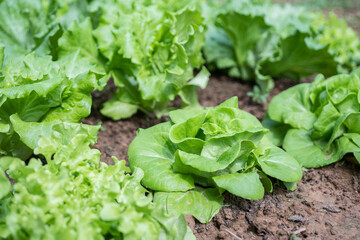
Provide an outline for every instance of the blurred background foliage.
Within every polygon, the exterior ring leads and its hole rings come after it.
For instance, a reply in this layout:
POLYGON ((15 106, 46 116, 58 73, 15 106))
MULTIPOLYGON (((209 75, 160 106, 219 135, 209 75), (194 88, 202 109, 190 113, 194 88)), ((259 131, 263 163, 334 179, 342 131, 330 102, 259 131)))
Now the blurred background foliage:
POLYGON ((281 3, 291 3, 297 5, 303 6, 312 10, 327 12, 334 12, 340 17, 344 18, 349 24, 353 28, 360 32, 360 0, 274 0, 274 2, 281 3))

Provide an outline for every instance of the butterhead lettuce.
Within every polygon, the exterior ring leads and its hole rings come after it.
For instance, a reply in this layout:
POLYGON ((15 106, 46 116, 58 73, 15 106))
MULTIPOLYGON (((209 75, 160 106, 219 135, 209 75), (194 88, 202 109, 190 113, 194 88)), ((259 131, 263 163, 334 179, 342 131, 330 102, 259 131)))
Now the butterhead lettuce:
POLYGON ((311 12, 307 9, 297 6, 273 4, 268 1, 239 0, 215 4, 211 9, 212 17, 209 17, 204 50, 205 56, 210 69, 219 69, 227 72, 230 76, 239 78, 243 80, 256 82, 254 93, 250 93, 255 100, 266 101, 266 97, 274 85, 273 80, 277 78, 289 78, 296 81, 316 73, 321 73, 328 77, 340 73, 348 73, 355 69, 359 63, 360 50, 359 37, 346 23, 331 15, 329 21, 323 14, 311 12))
POLYGON ((170 112, 171 121, 159 124, 147 129, 140 129, 137 136, 130 145, 128 153, 130 168, 141 168, 144 172, 143 185, 155 191, 155 202, 164 205, 169 212, 193 214, 200 222, 209 222, 222 205, 221 192, 227 191, 238 196, 249 199, 261 199, 266 191, 272 191, 272 184, 269 177, 275 178, 285 182, 295 182, 300 180, 302 176, 301 168, 295 159, 281 149, 273 145, 268 141, 266 136, 268 132, 255 117, 248 113, 239 109, 237 97, 233 97, 216 107, 212 107, 201 110, 197 109, 191 109, 177 110, 170 112))
POLYGON ((313 83, 300 84, 282 92, 273 98, 268 107, 264 121, 264 126, 270 129, 269 137, 274 144, 281 146, 299 162, 303 167, 319 167, 339 161, 346 153, 353 153, 356 159, 360 162, 360 133, 359 129, 360 117, 360 69, 356 69, 352 74, 343 74, 334 76, 326 80, 323 75, 317 76, 313 83))

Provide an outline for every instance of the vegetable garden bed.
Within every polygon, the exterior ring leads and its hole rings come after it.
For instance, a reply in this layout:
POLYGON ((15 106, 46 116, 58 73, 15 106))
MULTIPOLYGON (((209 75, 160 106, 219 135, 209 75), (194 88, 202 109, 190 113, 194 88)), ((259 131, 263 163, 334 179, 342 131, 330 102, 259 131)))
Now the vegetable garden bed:
POLYGON ((267 0, 88 0, 0 0, 0 239, 18 240, 29 239, 180 239, 360 239, 360 54, 359 25, 352 23, 353 29, 344 21, 350 16, 321 13, 299 6, 277 4, 267 0))
MULTIPOLYGON (((249 201, 230 194, 225 195, 225 205, 209 224, 202 224, 190 215, 186 216, 187 222, 197 239, 286 239, 290 236, 296 235, 299 239, 358 239, 360 232, 360 183, 360 166, 344 160, 338 163, 318 169, 310 169, 304 173, 303 179, 298 183, 298 188, 292 192, 287 191, 282 187, 277 186, 273 193, 267 193, 262 200, 249 201)), ((167 119, 163 118, 159 120, 154 117, 147 117, 140 113, 129 119, 116 122, 103 117, 94 109, 91 116, 83 120, 89 124, 96 124, 101 120, 103 128, 98 134, 98 141, 95 145, 102 153, 101 158, 103 162, 112 163, 111 155, 122 159, 127 159, 127 150, 128 146, 135 136, 137 128, 147 128, 167 119)), ((231 96, 239 96, 239 107, 251 113, 261 120, 264 116, 266 105, 253 102, 246 92, 252 88, 250 84, 241 83, 225 76, 218 75, 211 77, 207 90, 200 90, 198 94, 200 103, 205 106, 216 106, 231 96)), ((269 98, 294 85, 292 81, 284 79, 276 81, 276 85, 269 98)), ((105 100, 103 96, 95 96, 95 101, 98 105, 105 100)))

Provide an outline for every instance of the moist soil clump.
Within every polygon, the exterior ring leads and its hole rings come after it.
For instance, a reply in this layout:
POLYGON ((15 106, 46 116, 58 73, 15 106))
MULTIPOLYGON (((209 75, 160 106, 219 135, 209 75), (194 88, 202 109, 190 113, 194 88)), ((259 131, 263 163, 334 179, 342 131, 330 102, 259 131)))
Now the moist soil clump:
MULTIPOLYGON (((352 163, 353 157, 349 155, 336 164, 318 169, 309 169, 304 172, 303 179, 298 183, 298 187, 294 192, 286 191, 284 187, 275 184, 274 192, 265 194, 263 200, 251 201, 240 198, 230 194, 225 194, 225 205, 209 224, 201 224, 191 216, 186 216, 188 224, 194 233, 197 239, 247 239, 293 239, 360 239, 360 167, 352 163)), ((91 116, 82 122, 89 124, 102 124, 102 129, 99 133, 98 140, 94 147, 101 151, 101 160, 110 164, 114 163, 111 156, 127 160, 126 154, 129 145, 136 135, 136 129, 141 128, 147 128, 164 121, 168 121, 168 117, 157 118, 138 113, 131 118, 115 122, 100 115, 98 110, 115 89, 111 82, 102 94, 94 93, 94 108, 91 116)), ((253 84, 239 82, 226 76, 216 75, 211 77, 207 88, 198 92, 199 101, 204 107, 215 106, 234 95, 239 97, 239 108, 251 113, 261 120, 264 115, 269 100, 278 93, 296 84, 295 82, 286 79, 276 80, 275 86, 268 99, 267 103, 261 104, 252 101, 246 93, 252 90, 253 84)), ((179 106, 179 98, 174 103, 179 106)))

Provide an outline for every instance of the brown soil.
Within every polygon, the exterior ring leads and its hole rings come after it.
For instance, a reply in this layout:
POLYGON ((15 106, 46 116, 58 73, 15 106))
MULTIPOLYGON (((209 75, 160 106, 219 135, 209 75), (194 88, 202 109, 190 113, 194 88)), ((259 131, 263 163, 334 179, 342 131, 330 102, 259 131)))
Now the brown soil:
MULTIPOLYGON (((306 172, 296 191, 292 192, 286 191, 282 186, 276 186, 273 193, 265 195, 264 199, 256 201, 250 201, 227 194, 225 196, 225 205, 209 224, 200 224, 191 216, 186 217, 189 225, 198 239, 290 239, 343 239, 360 239, 360 198, 359 191, 360 167, 344 161, 336 164, 319 169, 310 169, 306 172)), ((139 113, 131 118, 126 120, 115 122, 100 116, 96 110, 83 122, 96 125, 100 120, 104 129, 98 134, 98 142, 94 147, 102 151, 101 160, 112 164, 111 156, 115 156, 120 159, 127 159, 126 153, 129 145, 135 136, 137 128, 147 128, 167 119, 166 117, 159 119, 139 113)), ((205 106, 214 106, 233 96, 238 96, 240 108, 253 114, 261 120, 267 105, 253 102, 247 94, 253 87, 249 84, 239 82, 224 76, 216 76, 211 78, 207 89, 199 91, 200 103, 205 106)), ((296 83, 287 80, 278 80, 269 98, 296 83)), ((94 95, 96 106, 105 100, 103 96, 94 95)), ((111 85, 108 91, 113 91, 111 85)))
POLYGON ((298 239, 360 239, 360 211, 359 180, 360 176, 359 167, 345 162, 345 165, 337 164, 318 169, 309 169, 304 175, 302 181, 298 183, 298 189, 292 192, 287 191, 280 187, 275 188, 274 192, 266 195, 262 200, 254 201, 245 200, 228 194, 225 199, 226 204, 209 224, 201 224, 188 217, 188 222, 198 239, 288 239, 296 235, 298 239))

